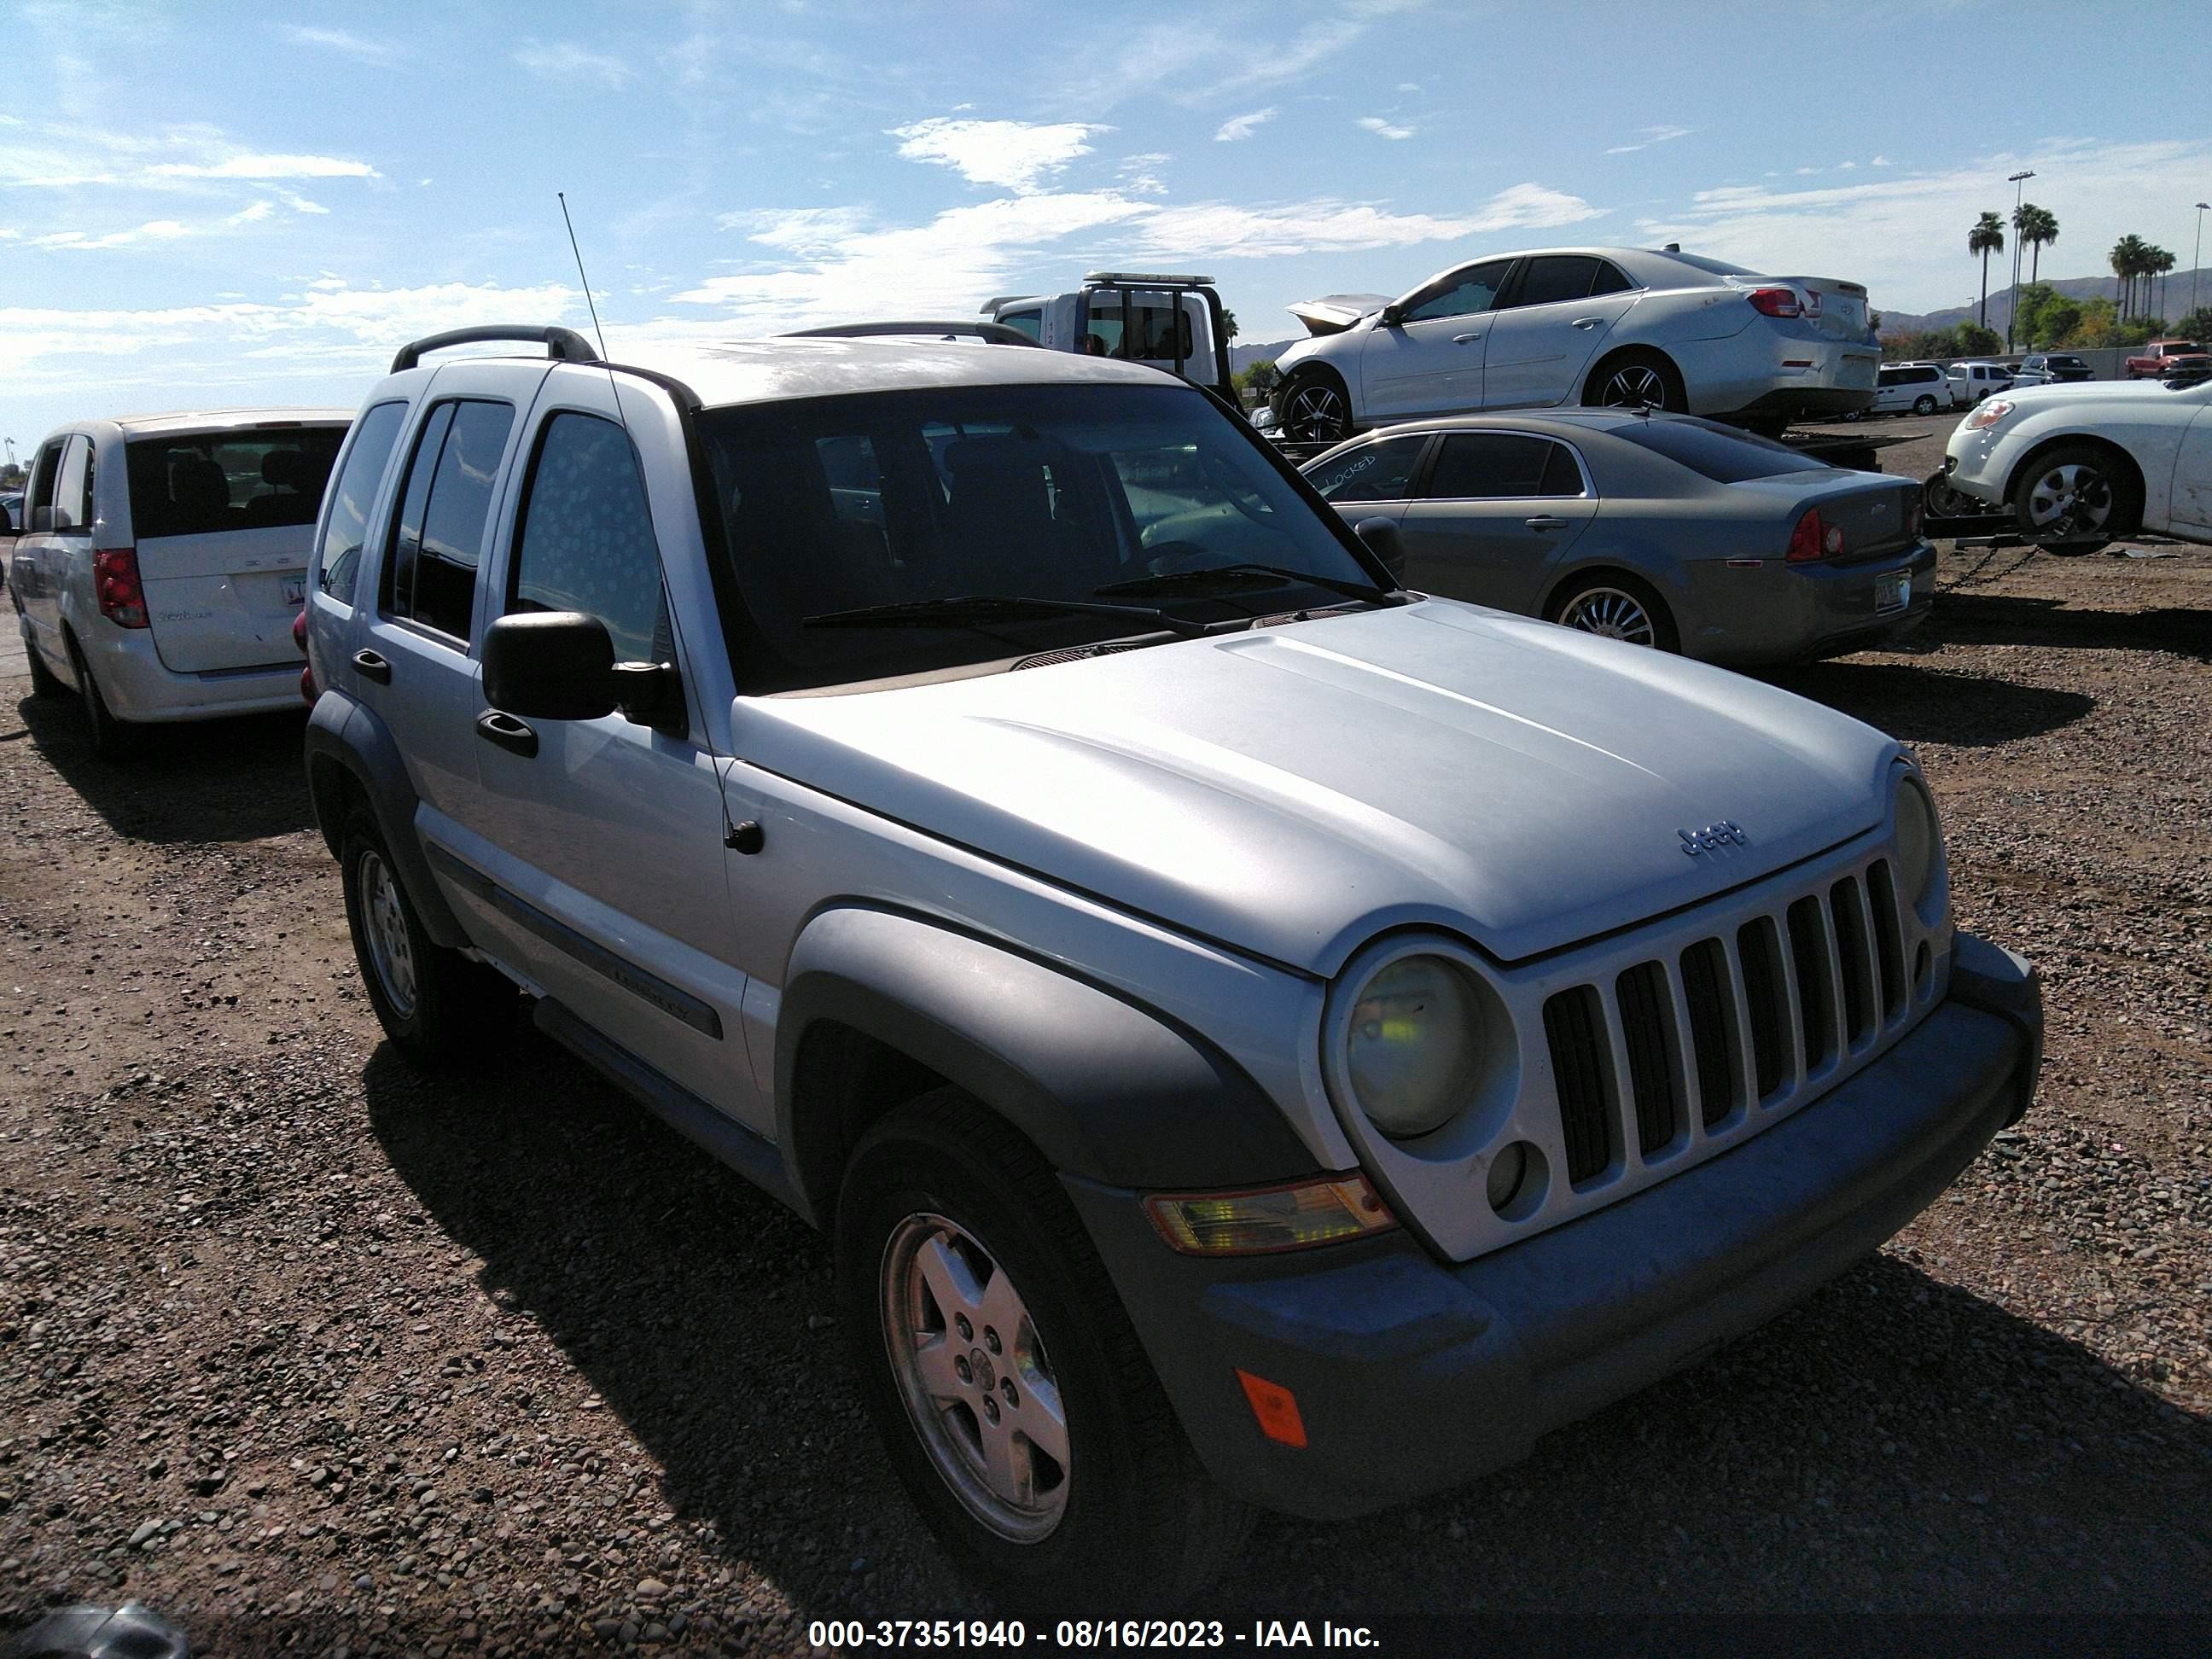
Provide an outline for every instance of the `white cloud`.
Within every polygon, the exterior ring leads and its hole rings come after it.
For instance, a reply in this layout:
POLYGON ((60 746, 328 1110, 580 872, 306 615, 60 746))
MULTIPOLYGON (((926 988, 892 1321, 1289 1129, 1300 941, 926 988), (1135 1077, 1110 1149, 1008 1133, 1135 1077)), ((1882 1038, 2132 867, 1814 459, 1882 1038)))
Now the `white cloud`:
POLYGON ((1166 164, 1174 159, 1170 153, 1148 152, 1124 157, 1115 172, 1123 189, 1140 194, 1166 195, 1169 188, 1160 173, 1166 164))
POLYGON ((45 234, 30 239, 30 246, 41 249, 100 250, 122 246, 142 241, 174 240, 195 234, 191 227, 173 219, 146 222, 137 227, 98 235, 75 230, 45 234))
POLYGON ((1856 170, 1858 164, 1855 161, 1848 161, 1838 165, 1836 170, 1839 172, 1847 172, 1856 170))
POLYGON ((568 41, 544 42, 532 39, 526 41, 512 54, 512 60, 528 72, 544 79, 575 82, 596 82, 609 88, 619 90, 635 77, 635 70, 623 59, 568 41))
POLYGON ((1201 255, 1209 258, 1272 258, 1401 246, 1464 238, 1511 228, 1561 226, 1598 217, 1605 211, 1575 196, 1528 182, 1499 192, 1469 215, 1456 216, 1393 213, 1370 204, 1323 199, 1254 210, 1223 203, 1157 210, 1135 228, 1146 252, 1201 255))
POLYGON ((1413 137, 1416 130, 1409 126, 1394 125, 1382 118, 1370 116, 1358 118, 1356 125, 1362 129, 1388 140, 1400 141, 1413 137))
POLYGON ((297 45, 333 51, 374 65, 386 66, 396 63, 405 54, 396 42, 374 39, 342 29, 286 25, 283 33, 297 45))
POLYGON ((1278 112, 1277 106, 1270 106, 1233 117, 1221 124, 1214 134, 1214 141, 1224 143, 1240 142, 1252 137, 1259 126, 1274 118, 1278 112))
POLYGON ((1421 89, 1419 82, 1408 81, 1398 83, 1396 88, 1398 92, 1407 94, 1419 93, 1421 89))
POLYGON ((1639 141, 1610 147, 1603 152, 1606 155, 1632 153, 1692 135, 1696 130, 1680 126, 1662 125, 1641 128, 1639 141))
POLYGON ((1795 169, 1795 176, 1811 176, 1816 174, 1819 170, 1809 166, 1802 166, 1795 169))
POLYGON ((973 184, 1003 186, 1026 195, 1038 190, 1044 177, 1062 170, 1069 161, 1091 151, 1088 139, 1109 129, 1082 123, 1030 124, 1019 121, 935 117, 892 130, 890 135, 901 140, 897 153, 901 158, 951 167, 973 184))
POLYGON ((211 163, 162 163, 146 169, 151 178, 226 179, 255 180, 311 178, 372 178, 380 176, 374 167, 357 161, 311 155, 281 155, 240 153, 211 163))
POLYGON ((1871 159, 1869 165, 1875 167, 1888 167, 1893 164, 1886 155, 1877 155, 1871 159))
POLYGON ((1181 8, 1170 21, 1124 27, 1122 19, 1069 58, 1076 65, 1054 89, 1056 105, 1088 111, 1104 111, 1128 99, 1164 97, 1188 106, 1200 106, 1304 79, 1343 57, 1379 20, 1425 3, 1424 0, 1338 0, 1335 15, 1309 23, 1280 45, 1266 36, 1270 18, 1256 20, 1249 12, 1231 13, 1227 7, 1181 8))

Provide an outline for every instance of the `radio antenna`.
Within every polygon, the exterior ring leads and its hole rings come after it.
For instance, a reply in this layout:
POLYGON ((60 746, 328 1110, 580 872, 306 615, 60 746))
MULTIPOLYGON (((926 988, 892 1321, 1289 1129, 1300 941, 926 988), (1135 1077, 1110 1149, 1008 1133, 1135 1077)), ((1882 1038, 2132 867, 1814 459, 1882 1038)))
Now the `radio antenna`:
POLYGON ((556 191, 556 199, 559 203, 586 299, 599 347, 602 361, 608 361, 607 348, 578 244, 563 191, 556 191))

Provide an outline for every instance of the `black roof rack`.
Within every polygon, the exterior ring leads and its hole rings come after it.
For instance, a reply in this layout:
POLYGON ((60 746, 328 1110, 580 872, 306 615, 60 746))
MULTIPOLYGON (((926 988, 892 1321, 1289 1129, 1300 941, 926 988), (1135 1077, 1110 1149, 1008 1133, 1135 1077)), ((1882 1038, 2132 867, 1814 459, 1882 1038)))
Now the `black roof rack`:
POLYGON ((552 359, 592 364, 600 361, 599 351, 584 337, 570 329, 556 325, 488 325, 447 331, 419 339, 402 347, 393 358, 391 372, 396 374, 417 367, 422 354, 457 345, 491 342, 537 343, 546 346, 552 359))
POLYGON ((1018 329, 1003 324, 970 320, 950 321, 894 321, 837 325, 792 331, 782 337, 805 338, 848 338, 884 337, 966 337, 993 343, 1040 346, 1041 343, 1018 329))

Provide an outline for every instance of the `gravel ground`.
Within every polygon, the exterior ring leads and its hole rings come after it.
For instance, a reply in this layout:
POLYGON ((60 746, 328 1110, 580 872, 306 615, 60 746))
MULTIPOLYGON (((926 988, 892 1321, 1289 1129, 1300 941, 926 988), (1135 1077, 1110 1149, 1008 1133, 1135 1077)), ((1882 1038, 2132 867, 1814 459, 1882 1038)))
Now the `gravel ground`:
MULTIPOLYGON (((811 1617, 977 1614, 884 1471, 841 1358, 823 1243, 538 1038, 520 1033, 466 1082, 422 1082, 384 1050, 347 946, 338 886, 300 786, 296 718, 179 731, 127 768, 89 757, 72 706, 44 703, 0 666, 0 1630, 64 1600, 143 1598, 187 1622, 203 1651, 547 1653, 636 1644, 695 1652, 795 1650, 811 1617)), ((2038 1109, 1891 1246, 1765 1330, 1542 1445, 1532 1461, 1449 1497, 1342 1527, 1266 1520, 1208 1614, 1282 1617, 1443 1611, 2212 1610, 2212 553, 2144 560, 1947 554, 1936 616, 1911 647, 1774 676, 1917 745, 1946 815, 1960 921, 2039 960, 2051 1012, 2049 1059, 2038 1109)), ((1893 471, 1926 471, 1947 422, 1880 423, 1893 471)))

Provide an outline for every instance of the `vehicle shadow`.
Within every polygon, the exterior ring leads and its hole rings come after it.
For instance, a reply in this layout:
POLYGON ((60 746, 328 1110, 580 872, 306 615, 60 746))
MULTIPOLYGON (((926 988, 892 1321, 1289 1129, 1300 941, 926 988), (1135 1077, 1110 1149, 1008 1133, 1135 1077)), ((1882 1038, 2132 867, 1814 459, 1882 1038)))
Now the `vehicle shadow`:
POLYGON ((2022 644, 2068 648, 2163 652, 2212 661, 2212 611, 2173 607, 2134 611, 2112 611, 2074 607, 2063 599, 1955 591, 1944 592, 1922 632, 1933 640, 1953 644, 2022 644))
POLYGON ((26 696, 16 706, 33 744, 62 777, 120 836, 149 842, 246 842, 288 834, 313 825, 302 759, 302 714, 283 712, 205 721, 133 726, 134 752, 112 762, 93 754, 82 710, 74 698, 26 696))
POLYGON ((2027 685, 1997 678, 1954 673, 1932 667, 1844 659, 1758 671, 1758 678, 1856 717, 1906 743, 1929 743, 1987 748, 2051 732, 2083 717, 2095 707, 2094 698, 2079 692, 2027 685))
MULTIPOLYGON (((1182 1617, 1590 1608, 1674 1613, 1768 1606, 1780 1608, 2002 1608, 2054 1601, 2166 1609, 2212 1605, 2212 1427, 2148 1394, 2089 1352, 1892 1255, 1876 1256, 1755 1334, 1540 1445, 1530 1461, 1442 1498, 1340 1525, 1264 1517, 1235 1570, 1182 1617)), ((811 1615, 975 1613, 986 1599, 952 1574, 888 1472, 858 1401, 830 1294, 827 1245, 781 1207, 650 1119, 553 1046, 530 1036, 494 1071, 457 1083, 421 1079, 385 1048, 363 1073, 373 1129, 393 1166, 448 1237, 480 1257, 486 1296, 534 1320, 663 1469, 665 1502, 687 1523, 708 1522, 724 1559, 750 1562, 811 1615)), ((1407 1424, 1406 1455, 1422 1457, 1422 1425, 1407 1424)))

